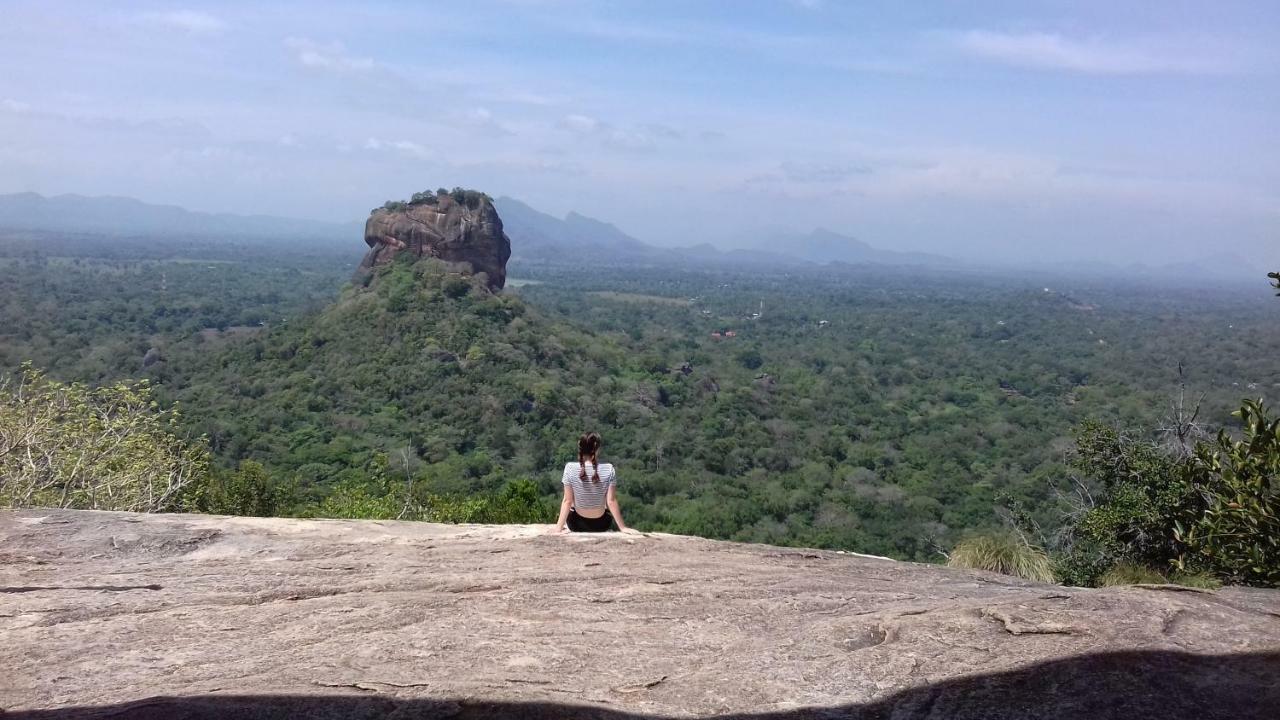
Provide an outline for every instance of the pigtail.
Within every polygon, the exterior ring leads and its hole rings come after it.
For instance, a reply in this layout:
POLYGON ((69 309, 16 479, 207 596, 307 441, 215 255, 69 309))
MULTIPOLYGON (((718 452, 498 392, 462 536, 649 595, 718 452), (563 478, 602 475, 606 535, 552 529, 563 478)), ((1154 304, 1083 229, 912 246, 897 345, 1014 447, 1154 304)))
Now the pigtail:
POLYGON ((580 437, 578 445, 579 477, 582 482, 587 482, 586 460, 589 457, 593 467, 591 482, 600 483, 598 460, 598 452, 601 445, 601 439, 598 433, 592 432, 587 432, 580 437))

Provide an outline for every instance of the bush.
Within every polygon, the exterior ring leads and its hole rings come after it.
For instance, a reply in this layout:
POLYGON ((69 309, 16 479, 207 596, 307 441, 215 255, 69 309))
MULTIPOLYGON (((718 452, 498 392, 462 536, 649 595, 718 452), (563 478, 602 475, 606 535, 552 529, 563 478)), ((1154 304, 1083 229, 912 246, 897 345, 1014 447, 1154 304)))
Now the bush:
POLYGON ((1237 442, 1221 430, 1214 443, 1200 445, 1185 467, 1186 482, 1194 487, 1196 499, 1202 503, 1195 513, 1189 513, 1175 523, 1172 536, 1184 546, 1173 564, 1182 571, 1203 571, 1244 584, 1271 587, 1280 586, 1280 464, 1280 418, 1269 419, 1261 401, 1247 401, 1235 415, 1241 419, 1244 429, 1243 438, 1237 442))
POLYGON ((207 478, 209 461, 203 442, 187 443, 178 434, 178 413, 159 411, 147 381, 125 382, 94 389, 79 383, 65 384, 53 381, 27 365, 18 378, 0 382, 0 505, 12 507, 50 507, 153 512, 178 510, 188 506, 191 491, 207 478))
POLYGON ((1129 440, 1112 429, 1089 423, 1080 434, 1075 465, 1098 485, 1095 503, 1070 524, 1060 567, 1067 582, 1085 585, 1100 582, 1104 574, 1122 564, 1176 570, 1179 577, 1209 576, 1247 585, 1280 587, 1280 441, 1280 419, 1269 419, 1261 402, 1247 401, 1235 415, 1243 420, 1243 439, 1235 440, 1222 430, 1212 443, 1198 443, 1192 456, 1182 461, 1166 456, 1153 444, 1129 440))
POLYGON ((972 536, 958 543, 948 557, 948 566, 989 571, 1040 582, 1052 583, 1056 580, 1051 561, 1043 549, 1031 545, 1019 536, 1009 533, 972 536))
POLYGON ((1195 499, 1177 461, 1165 455, 1155 444, 1135 439, 1097 422, 1086 422, 1077 434, 1077 451, 1071 466, 1093 486, 1094 504, 1075 517, 1067 529, 1059 564, 1060 573, 1069 585, 1094 586, 1108 569, 1123 563, 1148 567, 1169 567, 1180 550, 1172 532, 1175 522, 1190 511, 1195 499))

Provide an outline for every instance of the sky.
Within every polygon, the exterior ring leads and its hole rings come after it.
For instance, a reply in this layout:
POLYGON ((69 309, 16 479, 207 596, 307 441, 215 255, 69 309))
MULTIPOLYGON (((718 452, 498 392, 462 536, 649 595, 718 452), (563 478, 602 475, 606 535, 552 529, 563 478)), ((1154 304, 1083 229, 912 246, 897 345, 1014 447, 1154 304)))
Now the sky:
POLYGON ((462 186, 514 197, 555 215, 573 211, 611 222, 650 244, 757 247, 783 234, 825 227, 883 248, 933 252, 983 261, 1161 263, 1233 255, 1260 266, 1280 265, 1280 2, 1092 2, 838 2, 834 0, 617 1, 595 0, 469 0, 465 2, 145 3, 0 0, 0 191, 120 195, 207 211, 271 214, 336 221, 362 220, 373 206, 428 188, 462 186))

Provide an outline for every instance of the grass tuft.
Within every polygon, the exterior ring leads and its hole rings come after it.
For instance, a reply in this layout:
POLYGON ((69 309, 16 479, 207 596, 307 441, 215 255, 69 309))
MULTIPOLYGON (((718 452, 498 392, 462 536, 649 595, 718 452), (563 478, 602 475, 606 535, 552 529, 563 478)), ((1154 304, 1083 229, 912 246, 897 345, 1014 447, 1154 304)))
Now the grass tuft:
POLYGON ((1098 581, 1098 587, 1108 587, 1141 584, 1167 584, 1168 580, 1164 575, 1148 567, 1133 563, 1122 562, 1115 565, 1101 575, 1098 581))
POLYGON ((1221 581, 1206 573, 1177 573, 1167 576, 1153 569, 1139 564, 1122 562, 1112 567, 1099 578, 1098 587, 1107 587, 1140 584, 1169 584, 1202 589, 1216 590, 1221 587, 1221 581))
POLYGON ((1051 560, 1043 549, 1031 545, 1021 538, 1012 534, 993 534, 970 537, 958 543, 948 557, 948 566, 982 570, 1014 576, 1034 581, 1051 583, 1056 581, 1051 560))

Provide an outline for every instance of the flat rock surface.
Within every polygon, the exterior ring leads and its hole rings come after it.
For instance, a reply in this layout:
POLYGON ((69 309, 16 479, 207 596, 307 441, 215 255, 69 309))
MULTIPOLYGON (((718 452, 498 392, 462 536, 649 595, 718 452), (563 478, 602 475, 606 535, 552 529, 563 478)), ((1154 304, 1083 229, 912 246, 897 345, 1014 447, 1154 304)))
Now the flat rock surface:
POLYGON ((1280 718, 1280 593, 1234 588, 1212 593, 1151 586, 1088 590, 1029 583, 1006 577, 841 553, 747 545, 665 535, 546 535, 546 526, 461 526, 373 521, 328 521, 66 511, 1 511, 0 516, 0 703, 4 718, 533 717, 979 718, 1280 718))

